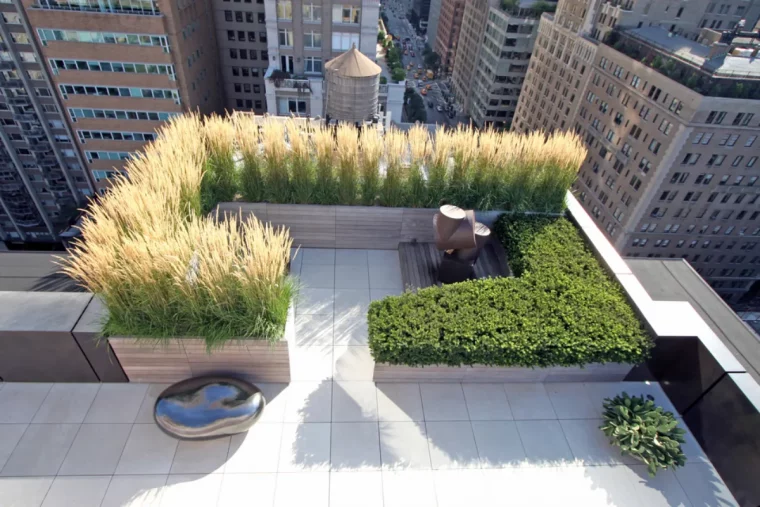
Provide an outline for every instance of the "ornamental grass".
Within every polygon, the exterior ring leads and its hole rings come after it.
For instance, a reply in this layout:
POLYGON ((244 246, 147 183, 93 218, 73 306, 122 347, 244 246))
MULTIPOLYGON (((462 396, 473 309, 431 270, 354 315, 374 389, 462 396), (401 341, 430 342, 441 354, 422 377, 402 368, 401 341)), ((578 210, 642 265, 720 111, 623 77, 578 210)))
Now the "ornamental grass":
POLYGON ((524 134, 461 126, 454 130, 439 127, 432 135, 423 125, 415 125, 406 132, 393 127, 383 133, 372 126, 357 127, 347 124, 328 126, 318 122, 294 118, 262 117, 236 112, 231 118, 212 116, 202 124, 207 156, 201 201, 203 211, 209 211, 217 202, 233 200, 237 195, 250 202, 338 205, 378 205, 392 207, 436 207, 446 203, 479 210, 530 211, 556 213, 563 211, 565 193, 575 179, 586 152, 581 139, 572 132, 524 134))
POLYGON ((233 338, 249 338, 277 340, 282 336, 293 289, 287 274, 287 264, 292 243, 287 230, 264 225, 254 218, 231 216, 223 220, 202 213, 209 195, 228 196, 230 173, 234 183, 238 174, 234 161, 233 140, 245 133, 245 128, 229 119, 212 117, 204 122, 196 115, 185 115, 166 124, 152 144, 126 165, 128 175, 115 178, 111 189, 85 212, 82 222, 82 238, 70 249, 68 258, 60 260, 62 270, 104 301, 109 313, 103 329, 104 336, 130 336, 160 340, 173 337, 203 337, 209 349, 233 338))

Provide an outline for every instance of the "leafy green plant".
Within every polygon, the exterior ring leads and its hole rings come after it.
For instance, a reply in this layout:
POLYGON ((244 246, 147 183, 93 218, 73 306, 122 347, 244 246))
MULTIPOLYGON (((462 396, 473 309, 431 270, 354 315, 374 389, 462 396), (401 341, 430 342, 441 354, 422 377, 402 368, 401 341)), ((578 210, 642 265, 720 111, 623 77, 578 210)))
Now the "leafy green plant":
POLYGON ((653 396, 630 396, 625 392, 611 399, 607 397, 604 401, 603 425, 599 427, 609 439, 611 444, 620 448, 622 455, 629 455, 647 464, 649 475, 654 477, 659 470, 675 469, 684 465, 686 459, 681 447, 684 442, 685 430, 678 427, 678 422, 672 412, 664 411, 662 407, 655 406, 653 396))
POLYGON ((503 243, 515 278, 491 278, 429 288, 372 302, 368 313, 370 349, 376 362, 413 366, 442 364, 455 366, 477 364, 526 367, 581 366, 591 363, 639 363, 646 359, 653 343, 629 304, 621 287, 611 279, 588 248, 581 234, 567 218, 532 215, 505 215, 500 217, 494 227, 494 233, 503 243))
POLYGON ((403 68, 397 67, 393 69, 391 74, 391 78, 396 82, 402 81, 406 79, 406 72, 403 68))

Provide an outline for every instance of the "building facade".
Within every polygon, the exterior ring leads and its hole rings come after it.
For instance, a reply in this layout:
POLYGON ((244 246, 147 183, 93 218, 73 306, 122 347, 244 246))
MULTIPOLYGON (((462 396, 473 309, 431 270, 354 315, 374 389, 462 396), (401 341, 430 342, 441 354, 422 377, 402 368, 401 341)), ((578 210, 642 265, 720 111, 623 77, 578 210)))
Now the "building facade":
POLYGON ((264 0, 250 0, 246 2, 234 2, 230 0, 213 0, 215 28, 219 54, 218 58, 225 96, 224 109, 228 111, 236 110, 249 111, 261 114, 267 112, 264 77, 269 66, 268 43, 264 0))
MULTIPOLYGON (((433 49, 441 58, 441 67, 446 74, 451 74, 453 70, 465 6, 464 0, 440 0, 438 17, 436 21, 436 33, 435 37, 430 44, 433 49)), ((431 36, 432 29, 429 29, 428 36, 431 36)), ((430 27, 434 26, 431 20, 430 27)))
POLYGON ((23 0, 29 23, 39 43, 44 64, 51 74, 53 85, 86 163, 98 188, 104 188, 110 175, 124 166, 128 158, 154 137, 156 129, 174 115, 197 110, 203 114, 220 111, 223 93, 216 62, 218 56, 210 1, 130 0, 82 1, 66 0, 23 0))
POLYGON ((493 0, 476 0, 465 4, 461 26, 461 30, 454 59, 452 80, 456 97, 464 113, 470 116, 475 124, 481 127, 492 126, 499 128, 510 127, 537 35, 541 5, 533 2, 516 3, 512 5, 493 0))
POLYGON ((17 2, 2 2, 0 6, 0 36, 2 43, 0 50, 0 240, 12 242, 54 242, 91 195, 95 192, 95 186, 77 147, 74 133, 70 127, 45 60, 23 7, 17 2))
POLYGON ((760 169, 758 165, 760 125, 760 63, 752 56, 758 40, 748 33, 720 32, 699 26, 709 13, 689 13, 694 25, 673 26, 681 8, 677 2, 659 12, 657 21, 647 21, 643 17, 628 19, 629 27, 609 22, 607 3, 572 12, 573 4, 562 4, 555 16, 543 16, 533 59, 513 127, 521 131, 574 129, 584 140, 589 152, 573 190, 621 253, 629 257, 684 258, 730 303, 737 303, 760 278, 760 169), (606 44, 593 37, 604 34, 606 44), (690 34, 697 30, 696 42, 690 34))
POLYGON ((427 32, 427 42, 431 48, 435 49, 435 43, 437 35, 440 16, 443 0, 431 0, 429 12, 427 32))
POLYGON ((355 47, 371 60, 376 61, 379 9, 379 0, 330 1, 290 0, 264 0, 267 38, 268 67, 265 76, 266 107, 269 114, 286 115, 294 114, 315 117, 324 115, 324 64, 330 59, 355 47))

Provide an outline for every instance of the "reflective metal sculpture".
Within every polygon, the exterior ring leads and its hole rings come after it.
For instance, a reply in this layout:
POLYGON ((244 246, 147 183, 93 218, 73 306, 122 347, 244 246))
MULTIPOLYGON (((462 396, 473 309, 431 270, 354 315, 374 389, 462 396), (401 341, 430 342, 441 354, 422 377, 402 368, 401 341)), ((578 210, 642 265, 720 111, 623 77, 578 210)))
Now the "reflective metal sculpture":
POLYGON ((490 238, 490 229, 483 224, 475 221, 474 210, 464 210, 454 205, 444 205, 433 218, 435 242, 437 248, 445 252, 439 268, 438 279, 444 283, 454 283, 474 278, 474 265, 482 249, 490 238))
POLYGON ((260 417, 266 404, 264 396, 256 386, 240 379, 221 377, 198 377, 181 381, 164 390, 157 399, 154 408, 154 415, 157 425, 170 436, 186 440, 201 440, 225 436, 247 431, 260 417))

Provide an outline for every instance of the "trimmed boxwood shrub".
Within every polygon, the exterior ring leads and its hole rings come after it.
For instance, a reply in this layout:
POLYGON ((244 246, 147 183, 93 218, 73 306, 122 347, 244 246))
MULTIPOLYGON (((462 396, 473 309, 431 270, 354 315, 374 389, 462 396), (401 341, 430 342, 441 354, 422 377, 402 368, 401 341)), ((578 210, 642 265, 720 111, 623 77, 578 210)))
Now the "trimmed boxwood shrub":
POLYGON ((504 245, 515 277, 474 280, 440 287, 431 287, 373 302, 369 309, 369 343, 374 359, 382 363, 416 366, 441 364, 455 366, 476 364, 525 367, 580 366, 591 363, 640 363, 647 357, 652 341, 625 298, 622 288, 609 277, 587 246, 579 231, 567 218, 539 216, 503 215, 497 221, 494 232, 504 245))

